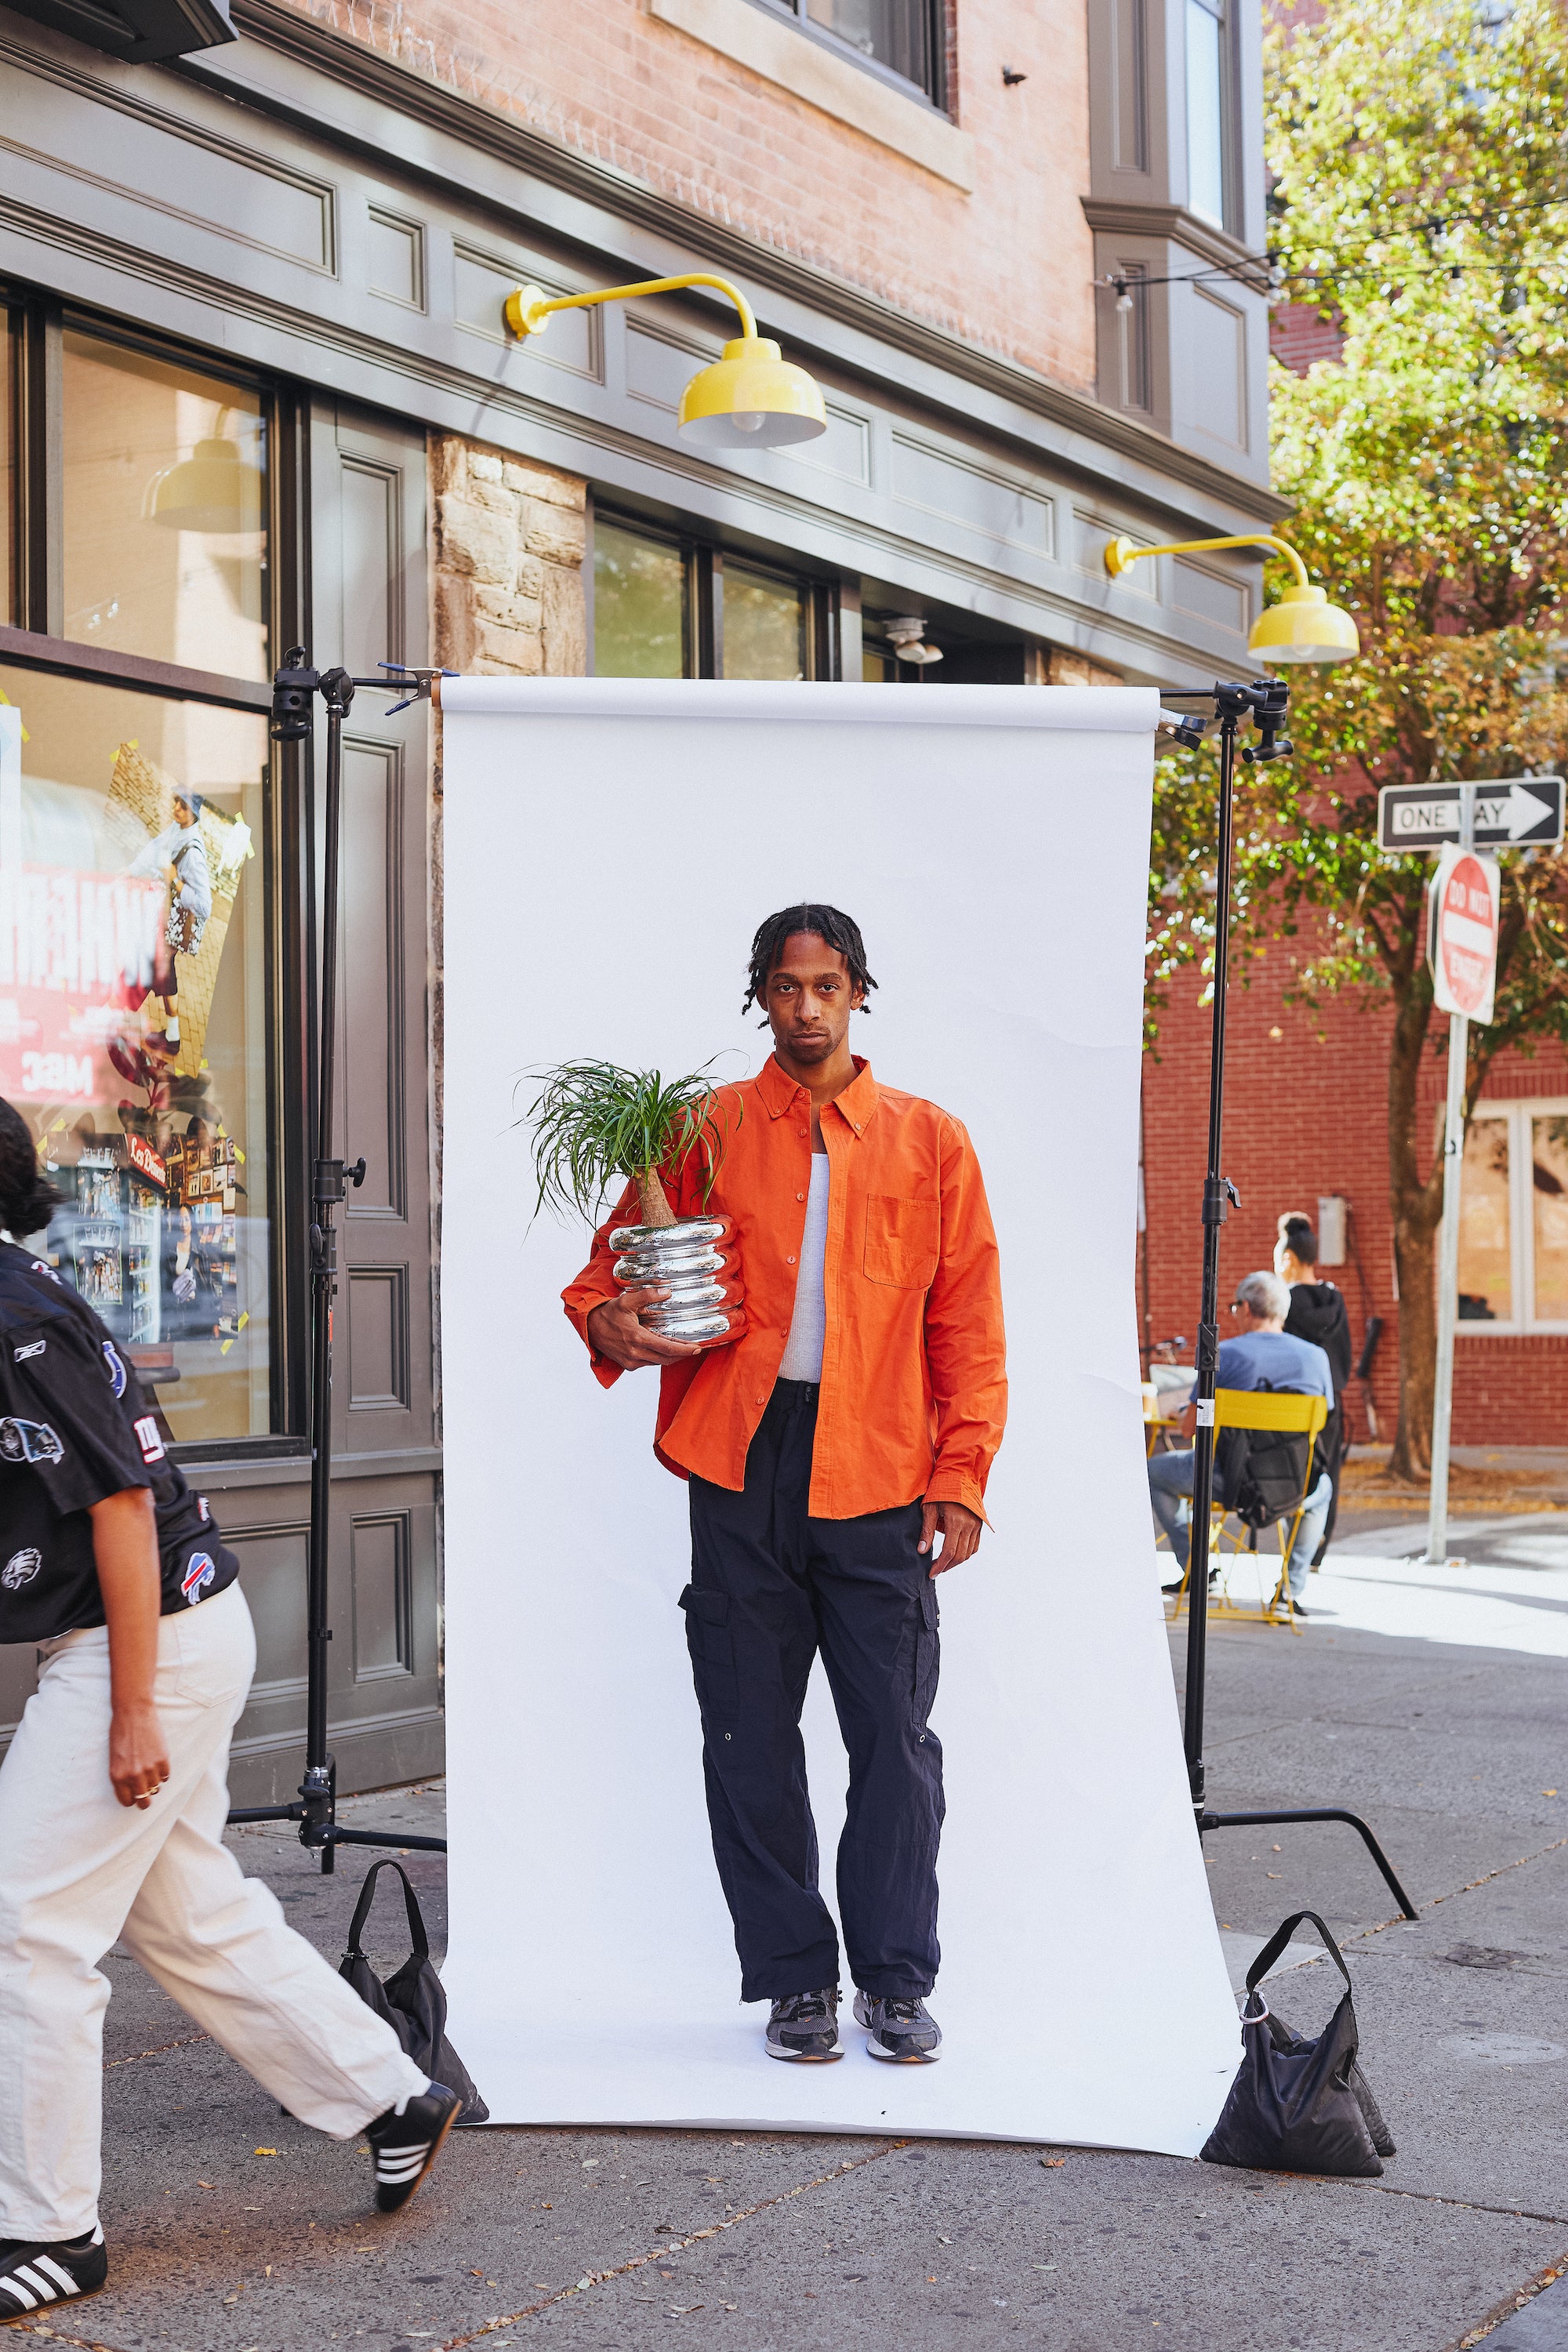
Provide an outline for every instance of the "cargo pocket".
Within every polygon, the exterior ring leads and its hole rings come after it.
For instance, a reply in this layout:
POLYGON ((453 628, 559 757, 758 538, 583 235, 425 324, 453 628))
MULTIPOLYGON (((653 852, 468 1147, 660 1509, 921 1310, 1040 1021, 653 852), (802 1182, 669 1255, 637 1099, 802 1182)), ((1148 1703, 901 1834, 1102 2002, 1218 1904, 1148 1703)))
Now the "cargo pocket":
POLYGON ((689 1584, 680 1594, 679 1606, 684 1611, 696 1692, 703 1721, 721 1727, 734 1726, 738 1710, 738 1684, 730 1620, 731 1601, 726 1594, 703 1591, 689 1584))
POLYGON ((923 1568, 921 1574, 919 1622, 917 1626, 913 1703, 915 1728, 923 1735, 936 1694, 940 1667, 939 1611, 935 1584, 923 1568))

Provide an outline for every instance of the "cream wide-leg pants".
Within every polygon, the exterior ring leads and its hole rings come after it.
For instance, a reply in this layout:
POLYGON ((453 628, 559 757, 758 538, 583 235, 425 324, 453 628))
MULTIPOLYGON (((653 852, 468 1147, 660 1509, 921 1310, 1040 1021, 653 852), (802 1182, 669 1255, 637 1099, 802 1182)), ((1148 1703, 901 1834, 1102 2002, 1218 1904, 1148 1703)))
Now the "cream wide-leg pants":
POLYGON ((145 1811, 119 1805, 109 1780, 110 1668, 106 1630, 76 1632, 45 1647, 43 1671, 0 1774, 0 2237, 52 2242, 89 2231, 96 2223, 100 2171, 102 2020, 110 1988, 97 1964, 118 1938, 194 2019, 296 2117, 342 2139, 427 2084, 394 2033, 287 1922, 270 1889, 243 1874, 224 1841, 229 1741, 254 1674, 256 1640, 238 1583, 194 1609, 161 1620, 155 1696, 171 1760, 171 1779, 145 1811))

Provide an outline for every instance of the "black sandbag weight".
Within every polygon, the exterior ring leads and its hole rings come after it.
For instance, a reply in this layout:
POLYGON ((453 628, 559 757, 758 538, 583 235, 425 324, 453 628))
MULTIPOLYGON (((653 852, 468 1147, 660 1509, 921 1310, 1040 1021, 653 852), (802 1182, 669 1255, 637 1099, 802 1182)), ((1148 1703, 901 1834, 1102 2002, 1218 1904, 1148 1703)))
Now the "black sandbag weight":
POLYGON ((364 2002, 391 2026, 413 2061, 433 2080, 444 2084, 463 2100, 460 2126, 487 2123, 489 2111, 446 2035, 447 2004, 444 1988, 430 1958, 427 1935, 415 1889, 399 1863, 390 1858, 376 1862, 367 1873, 359 1894, 349 1931, 349 1945, 338 1971, 364 2002), (380 1872, 390 1867, 403 1883, 411 1948, 408 1958, 384 1981, 378 1979, 361 1948, 380 1872))
POLYGON ((1394 2155, 1394 2143, 1359 2064, 1359 2034, 1348 1970, 1332 1936, 1318 1914, 1304 1911, 1291 1916, 1276 1930, 1248 1969, 1242 2021, 1243 2058, 1218 2121, 1200 2154, 1204 2161, 1249 2168, 1369 2178, 1383 2174, 1382 2158, 1394 2155), (1326 2029, 1316 2038, 1299 2035, 1272 2013, 1258 1987, 1303 1921, 1314 1926, 1345 1981, 1345 1991, 1326 2029))

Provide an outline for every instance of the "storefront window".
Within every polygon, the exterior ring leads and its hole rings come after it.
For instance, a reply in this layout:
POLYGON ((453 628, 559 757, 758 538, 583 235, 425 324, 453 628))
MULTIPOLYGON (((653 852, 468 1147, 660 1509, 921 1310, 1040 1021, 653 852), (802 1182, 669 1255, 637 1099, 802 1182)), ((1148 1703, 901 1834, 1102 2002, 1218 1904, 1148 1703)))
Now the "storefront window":
POLYGON ((1534 1316, 1539 1321, 1568 1323, 1568 1115, 1535 1116, 1531 1121, 1531 1194, 1533 1205, 1534 1316))
POLYGON ((231 1440, 271 1432, 266 935, 259 843, 268 744, 265 717, 17 667, 0 668, 0 1091, 32 1122, 52 1179, 67 1198, 40 1243, 54 1267, 88 1298, 128 1352, 177 1440, 231 1440))
POLYGON ((14 619, 16 510, 16 479, 15 446, 16 339, 9 313, 0 308, 0 623, 10 625, 14 619))
POLYGON ((66 637, 229 677, 263 679, 270 673, 267 620, 267 454, 265 419, 258 393, 97 337, 68 330, 63 338, 63 573, 66 637))
POLYGON ((799 679, 805 676, 805 600, 798 587, 726 563, 723 578, 723 671, 726 677, 748 679, 799 679))
POLYGON ((678 547, 602 520, 595 523, 594 539, 595 655, 596 673, 602 677, 678 677, 684 674, 684 633, 685 563, 678 547))
POLYGON ((1458 1284, 1458 1317, 1471 1320, 1510 1320, 1512 1315, 1512 1292, 1509 1128, 1506 1120, 1490 1118, 1472 1119, 1466 1131, 1461 1202, 1458 1284))
POLYGON ((1226 221, 1226 83, 1223 0, 1185 0, 1185 57, 1189 209, 1222 227, 1226 221))

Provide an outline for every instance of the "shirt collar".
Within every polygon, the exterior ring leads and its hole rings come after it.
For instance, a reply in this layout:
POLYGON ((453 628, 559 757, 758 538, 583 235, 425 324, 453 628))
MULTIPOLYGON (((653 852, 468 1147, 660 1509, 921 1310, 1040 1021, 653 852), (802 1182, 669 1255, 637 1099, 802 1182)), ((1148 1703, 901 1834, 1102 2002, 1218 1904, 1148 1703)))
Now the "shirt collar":
MULTIPOLYGON (((837 1108, 856 1134, 862 1132, 874 1114, 880 1093, 866 1058, 855 1055, 856 1076, 837 1098, 833 1107, 837 1108)), ((757 1092, 771 1118, 775 1119, 790 1109, 806 1090, 784 1074, 775 1057, 771 1055, 756 1079, 757 1092)))

